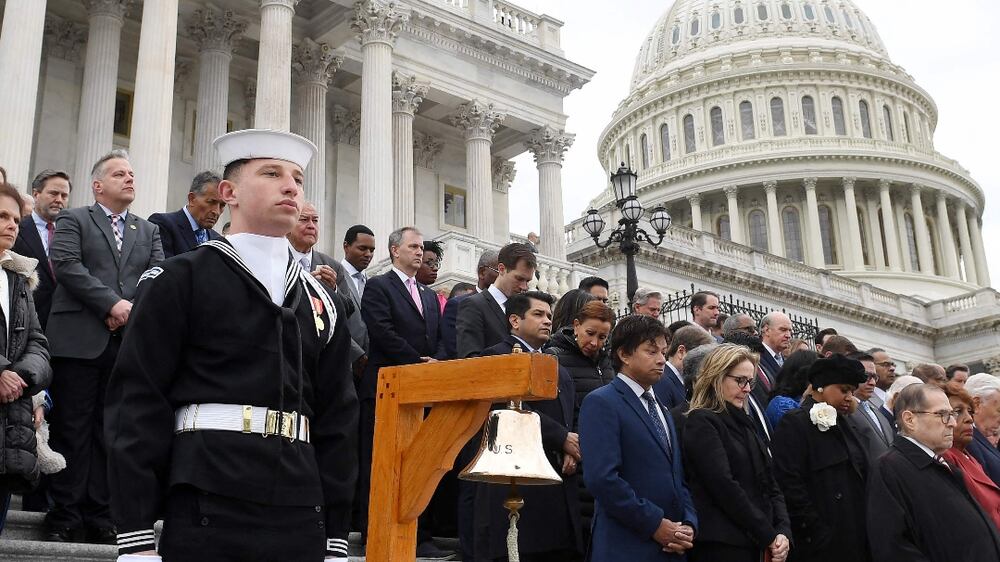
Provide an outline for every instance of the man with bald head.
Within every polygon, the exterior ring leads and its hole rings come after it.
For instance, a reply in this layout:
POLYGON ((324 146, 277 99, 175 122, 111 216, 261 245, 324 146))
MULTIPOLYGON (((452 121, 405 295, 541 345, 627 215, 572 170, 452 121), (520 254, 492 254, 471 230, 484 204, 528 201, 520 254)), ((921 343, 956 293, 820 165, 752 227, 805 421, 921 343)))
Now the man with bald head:
POLYGON ((784 360, 782 353, 788 348, 792 335, 792 326, 790 318, 784 312, 772 311, 763 317, 760 322, 759 333, 766 352, 761 355, 760 366, 769 379, 773 386, 784 360))
POLYGON ((306 271, 326 286, 327 290, 332 292, 336 291, 338 278, 335 268, 336 260, 330 256, 314 249, 319 237, 319 227, 320 217, 314 205, 310 202, 305 202, 299 214, 296 224, 287 236, 292 256, 302 267, 306 271))

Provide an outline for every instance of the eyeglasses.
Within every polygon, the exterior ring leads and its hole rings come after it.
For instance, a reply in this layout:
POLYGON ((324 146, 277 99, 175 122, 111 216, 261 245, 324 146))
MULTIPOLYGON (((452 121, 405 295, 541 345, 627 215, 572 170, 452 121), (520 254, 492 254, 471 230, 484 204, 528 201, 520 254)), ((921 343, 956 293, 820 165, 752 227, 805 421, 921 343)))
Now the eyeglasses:
POLYGON ((489 266, 486 266, 487 269, 499 275, 500 273, 497 268, 489 266))
POLYGON ((931 414, 939 417, 943 424, 948 424, 950 421, 955 420, 957 421, 960 416, 962 412, 956 411, 930 412, 928 411, 912 411, 912 413, 917 414, 931 414))
POLYGON ((751 390, 753 389, 756 383, 756 378, 738 377, 730 375, 726 375, 727 378, 731 378, 737 383, 740 388, 747 388, 751 390))
POLYGON ((868 382, 869 381, 873 381, 873 380, 877 381, 878 377, 878 373, 866 373, 868 382))

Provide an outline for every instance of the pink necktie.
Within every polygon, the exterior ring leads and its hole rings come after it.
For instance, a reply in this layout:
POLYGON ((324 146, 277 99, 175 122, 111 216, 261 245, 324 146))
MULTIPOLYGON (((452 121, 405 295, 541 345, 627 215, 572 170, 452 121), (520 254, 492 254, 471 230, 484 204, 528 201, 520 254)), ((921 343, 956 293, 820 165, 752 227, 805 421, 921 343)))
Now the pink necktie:
POLYGON ((423 306, 416 285, 415 279, 411 278, 408 278, 407 281, 408 288, 410 295, 414 302, 421 316, 423 315, 423 306))

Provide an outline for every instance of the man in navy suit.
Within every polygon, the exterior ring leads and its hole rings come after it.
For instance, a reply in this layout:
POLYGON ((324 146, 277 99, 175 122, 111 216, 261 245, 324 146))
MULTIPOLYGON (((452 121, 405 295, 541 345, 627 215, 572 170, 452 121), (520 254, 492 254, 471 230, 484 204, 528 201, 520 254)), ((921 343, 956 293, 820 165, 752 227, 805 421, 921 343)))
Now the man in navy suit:
POLYGON ((596 499, 590 554, 591 562, 612 562, 622 560, 634 562, 676 561, 685 559, 685 552, 692 547, 697 525, 697 518, 692 500, 684 481, 680 444, 672 422, 650 388, 664 375, 667 330, 657 319, 633 314, 620 321, 611 336, 611 357, 618 374, 612 383, 593 391, 583 400, 579 420, 585 485, 596 499))
POLYGON ((987 475, 996 483, 1000 483, 1000 451, 988 441, 986 435, 997 430, 1000 425, 1000 379, 993 375, 984 373, 979 373, 969 378, 966 383, 965 388, 973 397, 974 407, 974 434, 973 441, 968 445, 966 450, 982 465, 987 475))
MULTIPOLYGON (((444 354, 440 336, 440 310, 435 292, 428 287, 416 281, 415 276, 422 264, 423 250, 423 236, 415 227, 403 227, 391 233, 387 239, 392 266, 386 273, 368 279, 361 301, 361 313, 371 337, 368 360, 358 389, 360 405, 360 451, 361 463, 359 475, 360 513, 364 531, 367 527, 368 501, 370 488, 378 372, 381 367, 437 361, 444 354)), ((440 558, 447 555, 434 547, 431 537, 424 529, 418 529, 417 557, 440 558)))
POLYGON ((653 390, 661 404, 668 409, 687 403, 687 399, 684 381, 682 373, 684 358, 689 350, 716 341, 710 334, 698 326, 685 326, 672 335, 671 341, 663 377, 653 385, 653 390))
POLYGON ((221 179, 217 174, 209 171, 198 173, 193 180, 187 197, 189 202, 180 210, 170 213, 155 213, 149 217, 148 221, 159 226, 165 259, 186 252, 204 242, 221 237, 212 229, 222 214, 225 204, 219 194, 218 185, 221 179))
POLYGON ((55 218, 66 207, 72 187, 68 174, 64 171, 52 170, 43 170, 32 180, 32 193, 35 202, 32 212, 21 221, 18 236, 12 249, 15 253, 38 260, 36 267, 39 279, 39 284, 33 295, 38 318, 43 332, 46 327, 52 299, 57 283, 49 256, 49 250, 55 231, 55 218))
POLYGON ((474 293, 453 297, 447 302, 443 313, 442 334, 447 359, 457 358, 457 319, 460 302, 473 294, 480 293, 487 290, 497 280, 498 255, 496 251, 486 249, 480 257, 477 267, 477 285, 474 293))
POLYGON ((777 377, 784 360, 782 353, 788 348, 792 335, 792 327, 790 318, 782 312, 772 311, 764 316, 760 321, 759 333, 766 353, 761 353, 760 366, 767 378, 772 390, 777 381, 777 377))

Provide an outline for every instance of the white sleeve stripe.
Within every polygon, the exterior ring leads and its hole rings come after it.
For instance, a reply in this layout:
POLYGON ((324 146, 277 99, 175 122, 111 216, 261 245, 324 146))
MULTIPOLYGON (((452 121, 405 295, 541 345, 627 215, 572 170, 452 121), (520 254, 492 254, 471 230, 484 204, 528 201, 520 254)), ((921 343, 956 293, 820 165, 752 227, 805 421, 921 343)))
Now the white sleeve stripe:
POLYGON ((143 544, 150 544, 154 543, 154 538, 150 537, 145 537, 124 541, 119 541, 118 545, 120 548, 124 548, 137 546, 143 544))
POLYGON ((154 529, 149 529, 147 530, 136 531, 130 532, 117 534, 117 539, 120 540, 131 538, 141 535, 145 535, 154 536, 154 529))

